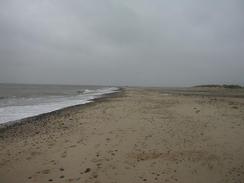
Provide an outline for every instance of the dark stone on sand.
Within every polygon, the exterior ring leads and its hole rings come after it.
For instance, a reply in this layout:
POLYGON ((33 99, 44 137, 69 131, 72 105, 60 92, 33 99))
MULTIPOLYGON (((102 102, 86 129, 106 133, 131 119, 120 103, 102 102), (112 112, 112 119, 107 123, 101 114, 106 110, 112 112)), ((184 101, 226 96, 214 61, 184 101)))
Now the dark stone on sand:
POLYGON ((91 170, 92 169, 88 168, 83 172, 87 173, 91 171, 91 170))
POLYGON ((64 171, 64 168, 60 168, 59 170, 62 171, 64 171))

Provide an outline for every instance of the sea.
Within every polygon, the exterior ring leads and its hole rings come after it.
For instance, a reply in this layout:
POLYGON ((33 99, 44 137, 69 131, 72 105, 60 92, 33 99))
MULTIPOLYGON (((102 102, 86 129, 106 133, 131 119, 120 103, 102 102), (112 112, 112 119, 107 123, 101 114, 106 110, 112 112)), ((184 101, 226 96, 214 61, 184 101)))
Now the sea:
POLYGON ((47 85, 13 84, 0 84, 0 125, 10 122, 18 121, 18 120, 39 115, 41 114, 48 113, 68 107, 77 105, 86 104, 94 101, 94 99, 103 97, 104 95, 114 93, 119 91, 119 87, 103 86, 87 86, 65 85, 47 85))

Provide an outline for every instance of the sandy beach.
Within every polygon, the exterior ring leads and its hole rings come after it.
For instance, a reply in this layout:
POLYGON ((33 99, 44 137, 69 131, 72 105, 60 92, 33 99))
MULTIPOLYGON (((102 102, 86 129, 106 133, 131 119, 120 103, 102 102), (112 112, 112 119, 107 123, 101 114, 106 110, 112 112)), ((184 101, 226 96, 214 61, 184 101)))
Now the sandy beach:
POLYGON ((72 107, 49 114, 43 115, 36 118, 27 119, 21 123, 0 130, 0 183, 41 183, 52 182, 59 183, 63 182, 82 183, 137 183, 146 182, 151 183, 155 182, 204 183, 244 183, 244 96, 243 91, 227 89, 201 89, 170 90, 155 88, 125 88, 122 92, 86 105, 72 107))

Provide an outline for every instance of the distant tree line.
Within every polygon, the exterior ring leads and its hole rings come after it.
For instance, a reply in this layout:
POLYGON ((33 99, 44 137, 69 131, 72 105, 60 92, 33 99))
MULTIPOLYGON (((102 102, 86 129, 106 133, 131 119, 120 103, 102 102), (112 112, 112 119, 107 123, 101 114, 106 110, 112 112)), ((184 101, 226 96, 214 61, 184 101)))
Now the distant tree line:
POLYGON ((234 84, 229 85, 225 84, 221 85, 214 84, 211 84, 207 85, 198 85, 194 87, 203 87, 218 88, 222 88, 235 89, 239 89, 244 88, 244 87, 243 87, 239 85, 232 85, 234 84))

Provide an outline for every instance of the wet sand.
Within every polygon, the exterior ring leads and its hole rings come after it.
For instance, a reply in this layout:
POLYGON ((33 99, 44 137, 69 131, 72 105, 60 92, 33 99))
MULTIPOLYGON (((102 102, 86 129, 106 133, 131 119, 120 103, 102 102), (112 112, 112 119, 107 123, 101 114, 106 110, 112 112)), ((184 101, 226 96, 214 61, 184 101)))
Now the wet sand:
POLYGON ((29 183, 34 182, 39 183, 52 182, 59 183, 65 182, 124 183, 158 182, 203 183, 244 182, 244 102, 243 91, 226 90, 198 89, 172 90, 132 88, 127 88, 123 92, 87 105, 71 107, 57 112, 26 120, 22 123, 0 130, 0 183, 29 183))

